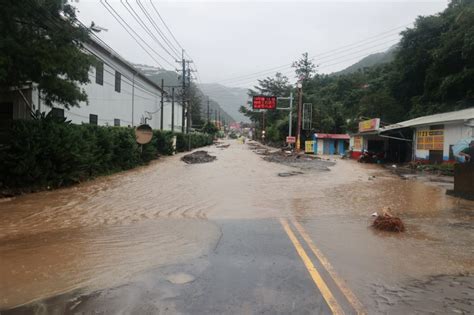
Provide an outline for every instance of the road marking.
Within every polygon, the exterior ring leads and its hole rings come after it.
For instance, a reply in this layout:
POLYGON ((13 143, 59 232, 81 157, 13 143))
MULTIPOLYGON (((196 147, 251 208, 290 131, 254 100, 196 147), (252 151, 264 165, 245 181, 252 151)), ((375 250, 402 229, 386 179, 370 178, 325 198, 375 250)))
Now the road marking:
POLYGON ((357 313, 357 314, 362 315, 366 313, 362 304, 352 291, 348 288, 343 279, 341 279, 332 266, 329 261, 316 246, 306 231, 301 224, 294 219, 291 219, 291 221, 314 254, 321 263, 326 270, 333 279, 336 284, 357 313))
POLYGON ((333 314, 337 315, 344 314, 342 309, 322 278, 305 251, 295 235, 291 229, 287 220, 280 218, 280 222, 303 262, 306 268, 310 274, 312 279, 323 296, 333 314))

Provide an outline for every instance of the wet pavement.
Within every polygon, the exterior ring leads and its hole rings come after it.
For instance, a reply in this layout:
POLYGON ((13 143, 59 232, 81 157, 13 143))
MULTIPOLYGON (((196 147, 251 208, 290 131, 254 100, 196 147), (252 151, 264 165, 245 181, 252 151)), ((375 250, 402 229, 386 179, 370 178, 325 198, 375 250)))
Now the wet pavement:
POLYGON ((413 313, 466 314, 474 310, 474 244, 474 202, 448 196, 442 187, 410 179, 404 180, 375 165, 363 165, 347 160, 298 162, 290 165, 268 162, 245 146, 232 140, 227 148, 210 147, 205 149, 218 159, 210 163, 190 165, 180 161, 181 155, 165 158, 148 166, 68 188, 0 200, 0 309, 2 314, 234 314, 277 313, 318 314, 367 312, 372 313, 402 314, 413 313), (369 229, 370 214, 387 206, 404 221, 408 231, 399 235, 369 229), (290 173, 295 176, 278 176, 290 173))

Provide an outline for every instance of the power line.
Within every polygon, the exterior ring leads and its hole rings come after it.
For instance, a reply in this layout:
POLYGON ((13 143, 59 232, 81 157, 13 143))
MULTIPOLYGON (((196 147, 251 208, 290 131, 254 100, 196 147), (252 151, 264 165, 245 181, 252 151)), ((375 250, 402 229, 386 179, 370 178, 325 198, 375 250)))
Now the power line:
POLYGON ((174 67, 171 63, 155 51, 140 35, 136 33, 133 29, 107 1, 107 0, 101 1, 103 0, 100 0, 100 2, 114 18, 126 31, 139 45, 160 67, 164 68, 148 51, 137 39, 137 38, 130 33, 129 29, 152 51, 159 57, 168 64, 172 67, 174 67))
POLYGON ((164 47, 158 39, 148 27, 144 22, 139 15, 135 10, 129 3, 130 2, 126 1, 120 0, 120 2, 122 5, 128 12, 132 17, 149 36, 168 54, 171 58, 176 59, 176 56, 169 52, 169 50, 164 47))
MULTIPOLYGON (((394 33, 394 31, 404 28, 412 24, 403 25, 383 32, 375 35, 353 43, 337 47, 337 48, 314 55, 310 57, 311 60, 330 54, 332 55, 336 54, 371 43, 381 40, 393 35, 398 35, 399 32, 394 33), (370 41, 370 40, 387 34, 391 34, 375 40, 370 41), (340 49, 351 47, 351 48, 343 50, 340 49)), ((287 68, 291 68, 293 63, 288 63, 283 65, 269 68, 256 72, 244 75, 242 75, 222 80, 220 82, 232 81, 235 79, 245 78, 260 74, 271 72, 278 70, 283 70, 287 68)))
POLYGON ((145 7, 140 1, 141 0, 137 0, 137 3, 142 11, 155 29, 160 36, 165 42, 167 45, 178 57, 177 59, 179 59, 179 49, 176 48, 161 30, 153 19, 151 15, 145 7))
MULTIPOLYGON (((332 66, 350 61, 355 59, 359 59, 367 56, 367 53, 363 54, 361 54, 335 63, 327 64, 323 64, 318 68, 327 68, 332 66)), ((237 82, 237 86, 239 86, 248 85, 248 84, 256 81, 258 79, 250 79, 244 82, 238 83, 237 82)), ((370 53, 372 54, 379 53, 386 51, 387 47, 374 52, 370 53)), ((294 71, 290 70, 292 71, 287 71, 283 73, 281 73, 285 76, 288 76, 294 71)), ((337 58, 333 59, 336 60, 337 58)))
MULTIPOLYGON (((163 24, 170 34, 174 40, 181 50, 185 50, 184 49, 180 43, 178 41, 170 29, 167 25, 163 18, 161 16, 158 10, 153 3, 153 2, 154 1, 150 0, 150 2, 154 10, 163 24)), ((188 57, 190 57, 189 54, 188 57)))
MULTIPOLYGON (((375 48, 380 46, 385 45, 388 43, 392 44, 384 49, 387 49, 391 47, 391 46, 397 42, 398 42, 398 38, 393 38, 389 40, 366 48, 354 51, 350 52, 352 53, 345 54, 334 58, 326 59, 330 56, 321 58, 318 60, 318 68, 322 68, 320 66, 332 61, 347 57, 355 54, 375 48)), ((226 81, 227 84, 232 83, 236 83, 236 82, 253 80, 266 74, 271 73, 269 72, 264 72, 259 75, 250 76, 240 79, 230 80, 226 81)), ((287 67, 287 69, 291 69, 291 67, 287 67)), ((286 69, 282 69, 280 70, 284 70, 286 69)))

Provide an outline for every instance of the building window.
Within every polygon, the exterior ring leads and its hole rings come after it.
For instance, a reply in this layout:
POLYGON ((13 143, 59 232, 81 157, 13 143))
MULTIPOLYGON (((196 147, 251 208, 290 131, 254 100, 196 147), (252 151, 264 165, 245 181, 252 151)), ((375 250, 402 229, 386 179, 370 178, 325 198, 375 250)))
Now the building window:
POLYGON ((64 110, 65 109, 53 107, 50 112, 50 115, 53 117, 59 118, 63 118, 65 117, 64 110))
POLYGON ((100 85, 103 85, 104 71, 104 66, 103 62, 98 62, 96 66, 96 83, 100 85))
POLYGON ((116 92, 120 92, 121 90, 121 73, 117 71, 115 73, 115 90, 116 92))
POLYGON ((90 114, 89 117, 89 123, 92 125, 98 125, 98 115, 92 114, 90 114))
POLYGON ((114 119, 114 126, 120 126, 120 119, 114 119))

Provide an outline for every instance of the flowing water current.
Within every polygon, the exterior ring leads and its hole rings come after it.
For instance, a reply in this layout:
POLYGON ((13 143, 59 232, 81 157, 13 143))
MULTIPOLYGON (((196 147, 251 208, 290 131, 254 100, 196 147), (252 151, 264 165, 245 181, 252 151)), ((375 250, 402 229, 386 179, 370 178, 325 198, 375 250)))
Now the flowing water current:
POLYGON ((177 156, 164 158, 147 166, 66 188, 30 194, 0 201, 0 310, 77 289, 91 291, 124 283, 133 275, 156 267, 174 264, 205 255, 217 245, 221 232, 216 220, 297 218, 311 233, 318 245, 349 284, 359 292, 364 301, 375 300, 378 308, 383 309, 387 294, 389 286, 415 279, 443 274, 472 273, 474 264, 473 233, 474 203, 445 195, 444 188, 414 180, 404 180, 375 165, 361 165, 352 161, 338 160, 330 171, 305 169, 303 174, 282 178, 277 173, 294 171, 291 167, 264 161, 246 146, 232 142, 228 149, 208 148, 210 154, 217 156, 217 161, 206 164, 186 165, 177 156), (378 233, 369 228, 371 213, 387 206, 407 223, 407 233, 400 235, 378 233))

